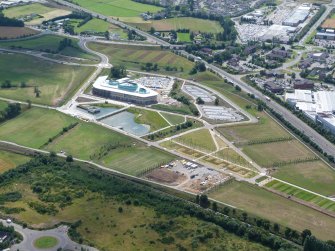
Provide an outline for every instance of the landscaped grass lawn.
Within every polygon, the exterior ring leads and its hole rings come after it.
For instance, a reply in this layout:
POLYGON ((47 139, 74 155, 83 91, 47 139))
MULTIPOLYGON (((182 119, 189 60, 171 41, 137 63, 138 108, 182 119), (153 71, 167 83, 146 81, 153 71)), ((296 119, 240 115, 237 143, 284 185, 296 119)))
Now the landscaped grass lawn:
POLYGON ((61 132, 64 127, 68 126, 76 121, 76 120, 69 116, 63 114, 57 111, 37 108, 32 108, 20 114, 21 115, 2 124, 0 124, 0 139, 3 140, 12 142, 26 146, 34 148, 39 148, 48 142, 49 138, 54 136, 61 132))
POLYGON ((39 249, 47 249, 55 247, 58 243, 59 242, 57 238, 50 236, 42 236, 34 241, 34 246, 39 249))
POLYGON ((220 22, 208 20, 190 17, 178 17, 174 18, 170 18, 158 20, 154 20, 150 22, 136 23, 128 23, 132 25, 145 30, 149 31, 152 26, 158 31, 163 31, 183 29, 190 29, 191 31, 198 32, 198 31, 203 32, 207 32, 214 33, 223 32, 223 29, 219 23, 220 22))
POLYGON ((312 158, 317 156, 313 153, 297 140, 291 140, 289 141, 285 141, 277 142, 262 144, 249 145, 243 146, 243 151, 252 159, 257 163, 262 166, 271 167, 276 163, 285 162, 296 160, 304 160, 307 158, 312 158))
POLYGON ((85 8, 107 16, 122 17, 138 17, 141 13, 148 12, 153 12, 151 13, 157 12, 163 8, 157 6, 139 3, 129 0, 77 0, 76 3, 81 6, 85 8))
POLYGON ((272 175, 277 178, 294 184, 318 193, 328 196, 335 195, 335 172, 328 166, 324 162, 320 161, 311 161, 313 162, 308 162, 289 165, 279 167, 277 171, 272 175))
POLYGON ((160 114, 173 125, 181 124, 181 123, 185 122, 185 118, 182 116, 170 114, 162 112, 160 114))
POLYGON ((104 158, 100 162, 105 166, 117 170, 124 173, 136 176, 141 174, 145 171, 165 164, 175 159, 175 156, 157 149, 144 146, 137 147, 121 148, 114 150, 104 158))
POLYGON ((310 229, 315 236, 321 239, 326 240, 332 239, 335 234, 335 219, 319 212, 315 210, 299 204, 258 187, 247 183, 234 181, 221 187, 219 190, 211 192, 209 196, 215 199, 232 205, 244 210, 248 213, 258 216, 262 218, 266 218, 272 221, 300 231, 306 229, 310 229))
POLYGON ((264 185, 267 187, 281 192, 298 198, 305 201, 312 203, 324 209, 335 212, 335 202, 329 199, 326 199, 303 190, 292 186, 281 182, 276 180, 274 180, 264 185))
POLYGON ((147 62, 148 63, 157 63, 160 69, 157 73, 165 73, 171 75, 187 75, 193 67, 194 63, 190 61, 183 57, 177 55, 167 50, 163 50, 159 47, 138 46, 124 45, 110 45, 99 43, 90 43, 89 46, 92 50, 98 51, 108 56, 110 62, 114 65, 124 65, 130 70, 141 70, 141 66, 145 66, 147 62), (176 67, 178 71, 166 71, 165 66, 176 67))
POLYGON ((99 153, 106 151, 102 148, 107 145, 130 144, 137 141, 121 134, 100 126, 92 123, 85 123, 81 122, 80 124, 55 140, 45 148, 48 150, 58 152, 63 151, 77 158, 89 160, 96 160, 100 158, 99 153))
MULTIPOLYGON (((60 43, 65 37, 54 35, 44 35, 40 37, 27 38, 22 40, 16 41, 0 41, 0 47, 6 48, 10 48, 14 47, 23 48, 31 50, 55 52, 58 52, 58 48, 60 43)), ((67 56, 77 57, 87 59, 94 61, 98 61, 100 59, 96 56, 88 53, 83 50, 77 45, 78 41, 77 39, 70 38, 72 42, 72 47, 67 47, 58 53, 67 56)))
POLYGON ((240 125, 223 127, 216 129, 228 139, 235 142, 240 144, 247 143, 251 141, 262 140, 268 140, 288 137, 291 135, 285 130, 276 122, 265 113, 259 113, 260 121, 256 124, 240 125))
POLYGON ((189 33, 182 33, 178 32, 177 35, 178 41, 181 42, 191 42, 190 35, 189 33))
POLYGON ((14 153, 1 150, 0 151, 0 174, 5 172, 6 171, 16 167, 17 166, 25 163, 29 161, 31 159, 28 157, 23 155, 17 154, 14 153))
POLYGON ((150 125, 150 132, 156 131, 158 130, 169 126, 168 122, 157 112, 149 110, 147 110, 136 108, 129 108, 127 111, 132 113, 135 114, 135 122, 139 124, 143 124, 150 125))
POLYGON ((216 146, 210 133, 209 130, 205 129, 199 129, 199 130, 185 134, 181 136, 174 139, 176 141, 181 143, 182 144, 194 149, 207 152, 212 152, 216 150, 216 146))
POLYGON ((30 100, 34 103, 37 103, 51 105, 56 105, 60 104, 80 86, 90 75, 93 71, 94 67, 84 67, 59 64, 34 57, 21 54, 0 54, 0 83, 6 80, 10 80, 12 84, 18 85, 18 88, 0 89, 0 97, 23 101, 30 100), (37 85, 40 92, 40 97, 36 97, 33 89, 37 85), (20 82, 25 82, 28 87, 20 88, 20 82))
POLYGON ((51 11, 54 10, 54 9, 42 4, 38 3, 32 3, 34 4, 30 4, 14 7, 8 8, 3 11, 3 12, 7 17, 14 18, 25 16, 32 14, 38 14, 43 15, 43 14, 51 11))

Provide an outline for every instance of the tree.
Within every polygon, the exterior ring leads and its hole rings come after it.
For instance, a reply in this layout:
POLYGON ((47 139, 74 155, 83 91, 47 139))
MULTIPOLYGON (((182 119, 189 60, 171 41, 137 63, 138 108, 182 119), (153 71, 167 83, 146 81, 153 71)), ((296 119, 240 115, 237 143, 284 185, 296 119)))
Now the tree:
POLYGON ((117 79, 126 77, 127 75, 127 71, 125 66, 123 65, 117 65, 112 67, 110 73, 110 77, 113 78, 117 79))
POLYGON ((217 107, 219 104, 219 99, 220 98, 216 97, 214 103, 217 107))
POLYGON ((196 102, 198 104, 204 104, 205 103, 201 97, 197 97, 196 102))
POLYGON ((279 224, 278 223, 274 223, 274 224, 273 228, 275 232, 279 232, 280 228, 279 224))
POLYGON ((34 89, 35 97, 38 98, 40 97, 40 94, 41 92, 37 86, 35 86, 34 89))
POLYGON ((213 202, 212 206, 212 210, 216 212, 217 212, 218 208, 217 203, 215 202, 213 202))
POLYGON ((73 162, 73 157, 70 155, 69 154, 66 158, 66 161, 69 162, 73 162))
POLYGON ((201 196, 200 194, 199 204, 201 207, 208 208, 210 205, 210 201, 208 199, 207 195, 202 194, 201 196))
POLYGON ((312 235, 311 231, 308 229, 304 229, 306 230, 303 230, 301 234, 302 242, 304 244, 306 238, 312 235))
POLYGON ((31 100, 27 100, 28 109, 30 109, 32 105, 32 104, 31 100))
POLYGON ((110 35, 109 31, 105 31, 104 35, 107 41, 108 40, 110 39, 110 35))

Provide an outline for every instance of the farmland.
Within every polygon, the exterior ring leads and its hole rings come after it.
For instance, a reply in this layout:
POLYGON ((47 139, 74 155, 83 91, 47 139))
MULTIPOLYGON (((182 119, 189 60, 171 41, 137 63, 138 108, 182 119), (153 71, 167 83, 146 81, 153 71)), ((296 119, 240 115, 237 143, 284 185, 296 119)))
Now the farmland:
POLYGON ((21 195, 16 201, 5 202, 4 206, 8 209, 16 208, 21 210, 9 216, 26 223, 31 227, 51 227, 60 222, 79 223, 72 226, 71 237, 76 241, 80 240, 87 244, 93 245, 100 250, 131 250, 140 247, 146 250, 177 250, 180 246, 187 247, 196 245, 197 250, 220 249, 227 248, 231 249, 261 251, 270 249, 227 232, 217 225, 189 216, 188 212, 178 205, 183 202, 149 188, 120 178, 104 175, 96 171, 58 161, 49 160, 46 166, 38 158, 34 163, 28 164, 30 170, 25 174, 15 173, 0 184, 1 195, 11 192, 21 195), (40 213, 32 206, 31 202, 53 212, 40 213), (206 242, 199 241, 200 237, 213 232, 212 238, 206 238, 206 242), (40 184, 46 189, 39 193, 32 189, 40 184), (52 194, 55 200, 51 201, 47 199, 46 193, 52 194), (173 208, 177 206, 178 210, 174 212, 173 208), (63 201, 67 197, 67 202, 63 201))
POLYGON ((0 89, 0 96, 11 99, 24 101, 29 100, 36 103, 51 105, 57 105, 61 103, 89 77, 93 70, 93 67, 84 67, 64 65, 48 61, 34 57, 21 54, 0 54, 0 82, 9 80, 13 86, 12 88, 4 88, 0 89), (39 98, 36 96, 35 87, 39 88, 40 94, 39 98), (26 86, 21 87, 21 82, 25 82, 26 86))
POLYGON ((0 174, 4 173, 6 171, 16 167, 17 166, 27 162, 30 158, 25 156, 13 153, 0 150, 0 174))
POLYGON ((321 194, 328 196, 335 195, 335 189, 334 185, 335 179, 335 175, 333 170, 323 162, 319 160, 320 161, 314 161, 281 166, 273 175, 275 177, 286 181, 321 194))
POLYGON ((22 37, 30 36, 38 34, 39 32, 26 27, 9 27, 1 26, 0 29, 0 39, 10 39, 22 37))
POLYGON ((143 4, 139 3, 129 0, 104 0, 100 1, 96 0, 90 1, 92 0, 77 0, 76 3, 83 7, 96 12, 108 16, 119 17, 121 21, 123 17, 138 17, 141 13, 146 12, 157 12, 162 9, 162 8, 151 5, 143 4))
POLYGON ((314 194, 308 192, 296 187, 294 187, 290 185, 276 180, 273 180, 266 184, 265 185, 266 187, 280 192, 289 195, 316 205, 324 209, 335 212, 335 202, 329 199, 326 199, 314 194))
POLYGON ((175 54, 167 50, 163 50, 158 47, 133 46, 125 45, 114 45, 112 46, 104 44, 98 43, 92 43, 88 46, 94 50, 106 54, 109 58, 110 62, 114 65, 120 64, 125 65, 128 69, 133 70, 140 70, 145 67, 147 63, 157 64, 159 68, 159 72, 167 73, 170 75, 184 75, 189 73, 192 68, 194 64, 186 59, 175 54), (166 68, 168 66, 176 69, 173 71, 167 71, 166 68))
POLYGON ((335 233, 335 219, 305 206, 301 205, 275 194, 258 187, 242 182, 234 182, 229 184, 224 185, 220 189, 209 194, 209 196, 217 200, 230 204, 246 211, 251 214, 264 218, 266 218, 272 221, 301 231, 307 228, 311 230, 313 234, 319 238, 327 240, 328 239, 332 239, 335 233))
POLYGON ((178 17, 174 18, 171 18, 159 20, 154 20, 149 22, 137 23, 128 23, 141 29, 149 31, 151 27, 158 31, 163 31, 183 29, 188 29, 195 32, 205 32, 216 33, 224 31, 219 22, 215 21, 201 19, 189 17, 178 17))

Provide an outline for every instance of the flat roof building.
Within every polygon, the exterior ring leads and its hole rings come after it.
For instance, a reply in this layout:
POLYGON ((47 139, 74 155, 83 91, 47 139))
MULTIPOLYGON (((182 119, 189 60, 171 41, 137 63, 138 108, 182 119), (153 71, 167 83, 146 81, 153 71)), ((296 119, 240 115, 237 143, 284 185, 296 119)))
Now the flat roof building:
POLYGON ((294 11, 290 17, 284 21, 283 20, 283 25, 295 27, 302 23, 306 20, 309 15, 311 8, 312 7, 303 5, 301 6, 300 6, 295 10, 294 11))
POLYGON ((112 80, 108 79, 108 76, 102 76, 97 79, 93 85, 92 91, 94 95, 100 96, 111 99, 120 101, 133 103, 141 105, 148 105, 153 104, 157 102, 158 93, 148 88, 147 88, 140 84, 134 82, 127 78, 116 80, 112 80))

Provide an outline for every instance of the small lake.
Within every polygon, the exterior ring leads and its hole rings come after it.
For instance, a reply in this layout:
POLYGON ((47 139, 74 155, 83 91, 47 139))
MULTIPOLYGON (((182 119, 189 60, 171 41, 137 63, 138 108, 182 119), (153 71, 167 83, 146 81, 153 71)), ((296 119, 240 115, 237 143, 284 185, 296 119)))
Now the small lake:
POLYGON ((134 121, 136 116, 132 113, 125 111, 122 112, 117 114, 106 118, 101 120, 101 122, 106 124, 110 126, 117 127, 125 131, 135 135, 138 136, 142 136, 150 132, 150 126, 148 125, 143 124, 139 124, 134 121))

